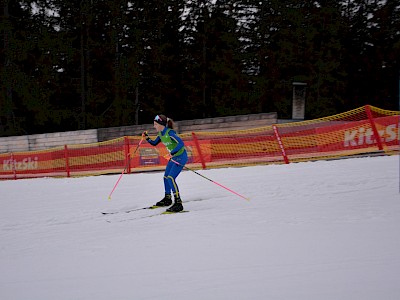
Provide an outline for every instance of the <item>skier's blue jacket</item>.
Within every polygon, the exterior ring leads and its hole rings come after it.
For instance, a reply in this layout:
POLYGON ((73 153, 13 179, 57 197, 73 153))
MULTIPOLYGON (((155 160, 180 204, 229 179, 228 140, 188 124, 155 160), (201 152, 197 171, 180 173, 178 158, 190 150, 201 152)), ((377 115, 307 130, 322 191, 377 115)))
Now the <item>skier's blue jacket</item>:
POLYGON ((177 135, 175 131, 170 128, 166 127, 160 132, 159 132, 155 140, 148 139, 147 141, 152 145, 155 146, 162 142, 173 157, 178 156, 182 154, 186 151, 184 145, 184 143, 181 138, 177 135))
POLYGON ((177 198, 179 195, 179 190, 178 186, 176 182, 176 178, 182 170, 188 159, 187 153, 185 149, 184 144, 181 138, 171 128, 165 127, 158 135, 155 140, 147 139, 147 140, 151 145, 155 146, 162 142, 168 150, 173 157, 174 160, 169 160, 166 167, 164 174, 164 180, 165 194, 170 194, 171 190, 177 198))

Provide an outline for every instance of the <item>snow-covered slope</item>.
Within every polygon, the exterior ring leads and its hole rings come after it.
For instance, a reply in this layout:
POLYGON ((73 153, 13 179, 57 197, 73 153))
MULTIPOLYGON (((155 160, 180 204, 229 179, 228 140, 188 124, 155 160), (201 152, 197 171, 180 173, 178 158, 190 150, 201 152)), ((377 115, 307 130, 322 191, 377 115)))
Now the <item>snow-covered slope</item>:
POLYGON ((151 205, 163 197, 162 172, 124 175, 110 201, 107 198, 119 175, 60 179, 49 178, 0 182, 0 300, 64 300, 203 299, 356 300, 400 300, 400 237, 399 156, 389 156, 266 166, 204 170, 198 172, 251 199, 247 201, 189 171, 184 171, 178 178, 185 209, 191 212, 172 215, 158 215, 162 210, 142 210, 126 213, 122 211, 151 205), (101 215, 104 211, 121 213, 101 215))

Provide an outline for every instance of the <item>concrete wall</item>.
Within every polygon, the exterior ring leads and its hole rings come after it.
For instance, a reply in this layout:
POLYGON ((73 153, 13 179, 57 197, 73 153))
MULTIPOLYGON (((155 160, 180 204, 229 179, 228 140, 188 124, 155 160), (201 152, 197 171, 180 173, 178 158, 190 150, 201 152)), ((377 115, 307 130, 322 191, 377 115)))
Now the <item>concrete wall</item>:
POLYGON ((29 147, 29 143, 28 136, 12 136, 10 137, 1 137, 0 140, 0 153, 15 152, 28 151, 29 147))
POLYGON ((40 150, 62 146, 66 145, 77 144, 82 144, 93 143, 97 142, 97 132, 96 128, 91 130, 73 131, 66 132, 50 133, 21 136, 5 137, 0 138, 0 153, 15 152, 20 152, 40 150))
MULTIPOLYGON (((105 141, 127 136, 140 136, 142 132, 146 130, 154 134, 153 124, 145 124, 143 125, 137 125, 86 130, 39 134, 22 136, 4 137, 0 137, 0 153, 34 151, 74 144, 87 144, 105 141)), ((227 131, 253 128, 271 125, 277 123, 277 113, 261 113, 259 114, 254 114, 202 119, 186 120, 175 122, 175 129, 178 133, 182 133, 196 131, 227 131)))
POLYGON ((247 129, 266 126, 274 124, 277 122, 277 113, 261 113, 259 114, 253 114, 232 116, 212 118, 198 119, 190 120, 186 120, 177 122, 179 132, 206 131, 227 131, 236 130, 247 129))
MULTIPOLYGON (((253 114, 233 116, 212 118, 197 119, 178 121, 174 122, 175 130, 179 133, 183 133, 195 131, 225 131, 245 129, 253 128, 271 125, 277 123, 277 113, 261 113, 259 114, 253 114)), ((105 141, 121 137, 122 136, 140 136, 144 130, 145 131, 154 132, 153 124, 144 124, 144 125, 104 128, 98 129, 98 137, 99 141, 105 141)))
POLYGON ((153 130, 153 124, 146 124, 142 125, 136 125, 119 127, 101 128, 98 129, 98 141, 100 142, 115 139, 124 136, 139 136, 146 130, 150 132, 153 130))
POLYGON ((98 139, 97 134, 97 129, 90 129, 92 130, 70 131, 67 132, 49 133, 32 135, 28 135, 30 151, 46 149, 61 146, 75 144, 83 144, 96 143, 98 139))

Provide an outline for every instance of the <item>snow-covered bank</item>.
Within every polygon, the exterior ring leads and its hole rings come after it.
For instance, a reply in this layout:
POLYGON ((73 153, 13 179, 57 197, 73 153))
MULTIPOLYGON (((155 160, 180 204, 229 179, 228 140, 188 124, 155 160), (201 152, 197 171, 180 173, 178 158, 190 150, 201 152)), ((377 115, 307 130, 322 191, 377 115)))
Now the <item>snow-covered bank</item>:
POLYGON ((394 300, 400 299, 400 238, 399 156, 389 156, 254 167, 205 170, 199 172, 250 198, 248 202, 189 171, 183 172, 178 179, 185 207, 190 213, 147 217, 156 214, 161 210, 144 210, 103 216, 100 212, 132 209, 151 205, 163 196, 162 173, 125 174, 114 193, 111 201, 106 200, 119 175, 60 179, 48 178, 0 182, 1 197, 0 222, 0 298, 6 300, 38 299, 43 300, 73 300, 190 299, 255 299, 394 300))

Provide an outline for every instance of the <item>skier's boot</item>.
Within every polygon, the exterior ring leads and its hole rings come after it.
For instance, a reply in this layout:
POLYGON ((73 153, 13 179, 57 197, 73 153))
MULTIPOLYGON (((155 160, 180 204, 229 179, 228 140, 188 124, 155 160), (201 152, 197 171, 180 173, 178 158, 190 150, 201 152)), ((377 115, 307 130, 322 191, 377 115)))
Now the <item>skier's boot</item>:
POLYGON ((170 212, 181 212, 183 209, 182 201, 179 196, 175 195, 174 196, 174 200, 175 200, 173 205, 165 211, 170 212))
POLYGON ((171 194, 165 194, 165 197, 154 205, 160 207, 170 206, 172 203, 172 199, 171 194))

